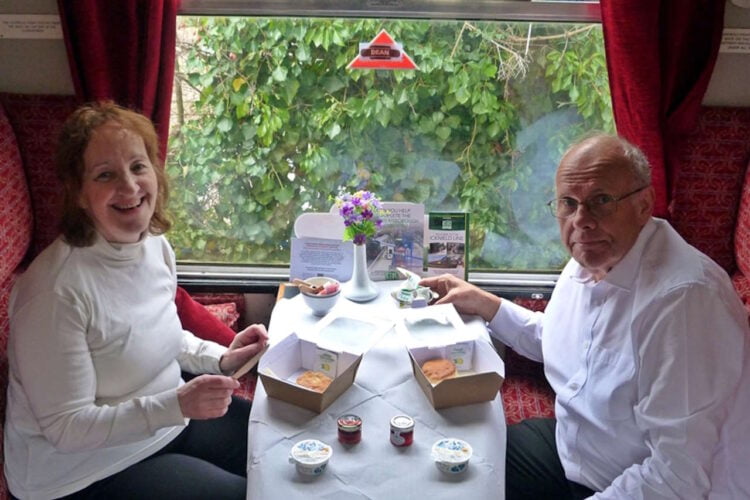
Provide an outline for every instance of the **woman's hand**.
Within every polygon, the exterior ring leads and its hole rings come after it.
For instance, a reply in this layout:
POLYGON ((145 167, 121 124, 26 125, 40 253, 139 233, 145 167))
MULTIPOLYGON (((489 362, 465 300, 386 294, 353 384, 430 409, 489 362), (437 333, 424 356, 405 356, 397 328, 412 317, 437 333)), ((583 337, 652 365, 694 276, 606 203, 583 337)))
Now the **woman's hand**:
POLYGON ((253 324, 237 334, 231 343, 228 349, 222 356, 220 362, 220 368, 223 374, 231 374, 243 365, 256 354, 261 351, 266 344, 268 339, 268 335, 264 326, 260 324, 253 324))
POLYGON ((221 417, 225 414, 230 403, 233 390, 239 387, 239 382, 229 377, 218 375, 206 375, 195 377, 177 389, 178 402, 183 416, 192 419, 209 419, 221 417))
POLYGON ((440 276, 422 279, 418 284, 430 288, 439 294, 439 298, 434 304, 441 304, 452 303, 459 313, 478 315, 488 322, 492 320, 500 307, 501 299, 494 295, 453 275, 444 274, 440 276))

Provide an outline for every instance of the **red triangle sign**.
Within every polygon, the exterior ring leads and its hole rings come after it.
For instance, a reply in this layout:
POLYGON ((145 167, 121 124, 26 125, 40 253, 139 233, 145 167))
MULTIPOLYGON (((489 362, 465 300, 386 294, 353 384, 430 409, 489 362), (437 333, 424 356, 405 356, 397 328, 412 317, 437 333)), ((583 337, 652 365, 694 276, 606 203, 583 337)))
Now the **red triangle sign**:
POLYGON ((370 43, 360 43, 358 55, 348 64, 347 69, 375 69, 398 70, 417 70, 418 68, 411 58, 404 52, 401 44, 395 42, 391 36, 383 29, 370 43))

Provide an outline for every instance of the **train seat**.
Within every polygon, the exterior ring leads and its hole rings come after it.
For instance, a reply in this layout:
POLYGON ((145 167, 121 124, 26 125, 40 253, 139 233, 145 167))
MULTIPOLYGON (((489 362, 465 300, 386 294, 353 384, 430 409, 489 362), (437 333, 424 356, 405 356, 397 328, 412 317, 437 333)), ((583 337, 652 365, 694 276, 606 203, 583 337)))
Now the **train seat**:
MULTIPOLYGON (((3 201, 0 205, 0 392, 0 421, 4 423, 5 411, 5 396, 8 380, 7 339, 9 324, 7 308, 11 288, 21 272, 22 263, 32 240, 33 223, 31 213, 31 201, 15 135, 4 111, 0 105, 0 180, 0 197, 3 201)), ((7 498, 8 494, 4 476, 0 472, 0 498, 7 498)), ((0 430, 0 464, 4 463, 2 456, 3 435, 0 430)))
POLYGON ((732 276, 732 281, 746 308, 750 311, 750 161, 746 169, 746 173, 738 213, 738 218, 734 234, 734 247, 737 269, 732 276))
POLYGON ((669 219, 674 228, 690 243, 710 257, 726 270, 731 277, 735 288, 750 311, 750 203, 750 180, 748 168, 750 159, 750 108, 716 107, 703 107, 696 128, 681 142, 680 153, 676 159, 680 172, 675 181, 669 219))
MULTIPOLYGON (((502 400, 507 424, 514 424, 529 418, 554 418, 554 406, 555 394, 545 377, 542 364, 531 360, 517 353, 510 348, 506 348, 504 357, 505 367, 505 378, 501 391, 502 400)), ((532 299, 516 298, 513 302, 535 311, 543 311, 547 304, 547 299, 532 299)))

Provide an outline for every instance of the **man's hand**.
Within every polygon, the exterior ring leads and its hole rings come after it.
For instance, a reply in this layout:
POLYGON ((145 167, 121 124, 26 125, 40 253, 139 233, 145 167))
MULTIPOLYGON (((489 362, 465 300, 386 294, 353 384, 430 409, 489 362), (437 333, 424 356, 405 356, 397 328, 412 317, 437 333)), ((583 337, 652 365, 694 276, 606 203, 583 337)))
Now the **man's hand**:
POLYGON ((268 339, 268 335, 264 326, 260 324, 253 324, 237 334, 231 343, 228 349, 222 356, 220 362, 220 366, 222 373, 231 374, 243 365, 256 354, 261 351, 266 344, 268 339))
POLYGON ((434 304, 441 304, 452 303, 459 313, 478 315, 487 322, 491 321, 499 309, 501 302, 500 298, 473 285, 455 276, 448 274, 444 274, 440 276, 422 279, 419 284, 430 288, 439 294, 439 298, 434 304))
POLYGON ((233 390, 239 387, 239 383, 230 377, 219 375, 199 375, 177 389, 178 402, 183 416, 192 419, 209 419, 221 417, 225 414, 230 403, 233 390))

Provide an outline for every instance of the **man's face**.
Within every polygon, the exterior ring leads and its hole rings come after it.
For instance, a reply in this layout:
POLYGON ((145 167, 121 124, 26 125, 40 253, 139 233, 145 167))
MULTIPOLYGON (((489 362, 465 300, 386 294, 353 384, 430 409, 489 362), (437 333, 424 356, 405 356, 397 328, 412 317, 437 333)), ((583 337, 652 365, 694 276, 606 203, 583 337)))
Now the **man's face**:
POLYGON ((653 205, 654 189, 650 187, 616 202, 615 211, 607 215, 592 214, 590 202, 595 202, 602 195, 608 195, 616 199, 641 187, 635 177, 624 165, 626 161, 622 156, 620 148, 611 141, 597 140, 583 143, 567 153, 561 161, 556 177, 556 198, 568 198, 579 202, 578 209, 569 218, 559 219, 561 240, 573 258, 583 267, 593 274, 596 280, 602 279, 611 268, 621 260, 634 244, 640 231, 650 217, 653 205))

